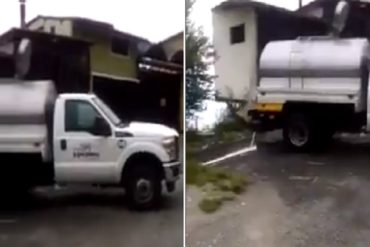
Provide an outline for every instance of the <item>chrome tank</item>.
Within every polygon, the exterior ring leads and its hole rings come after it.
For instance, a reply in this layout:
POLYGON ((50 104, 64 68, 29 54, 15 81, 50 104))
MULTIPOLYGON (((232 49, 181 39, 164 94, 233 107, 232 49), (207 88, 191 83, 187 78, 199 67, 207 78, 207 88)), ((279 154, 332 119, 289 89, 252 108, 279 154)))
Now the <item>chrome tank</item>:
POLYGON ((361 66, 366 63, 369 56, 369 42, 365 39, 342 39, 326 37, 305 37, 294 40, 270 42, 265 48, 261 56, 259 76, 262 77, 348 77, 357 77, 361 76, 361 66))
POLYGON ((367 92, 368 88, 369 44, 367 40, 359 38, 347 39, 341 39, 333 37, 305 37, 294 40, 284 41, 275 41, 268 43, 261 55, 259 71, 259 80, 256 92, 254 96, 255 101, 262 103, 272 102, 277 103, 293 102, 297 101, 302 102, 353 104, 356 112, 362 112, 366 111, 367 105, 367 92))
POLYGON ((1 79, 0 80, 0 153, 41 153, 43 161, 52 161, 53 112, 54 105, 57 95, 54 85, 52 81, 23 81, 15 79, 1 79))
POLYGON ((46 116, 48 108, 52 108, 50 105, 54 103, 57 94, 56 93, 53 82, 49 81, 22 81, 15 79, 0 79, 0 124, 46 124, 46 116))

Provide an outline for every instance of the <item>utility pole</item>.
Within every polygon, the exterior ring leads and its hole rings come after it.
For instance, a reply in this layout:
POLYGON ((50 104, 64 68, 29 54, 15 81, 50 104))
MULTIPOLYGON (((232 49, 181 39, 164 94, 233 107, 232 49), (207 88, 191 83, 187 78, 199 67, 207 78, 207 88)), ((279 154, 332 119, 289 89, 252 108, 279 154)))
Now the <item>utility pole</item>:
POLYGON ((19 0, 20 6, 20 25, 23 30, 25 27, 26 10, 25 3, 26 5, 26 0, 19 0))
POLYGON ((302 0, 298 0, 299 2, 299 10, 302 6, 302 0))

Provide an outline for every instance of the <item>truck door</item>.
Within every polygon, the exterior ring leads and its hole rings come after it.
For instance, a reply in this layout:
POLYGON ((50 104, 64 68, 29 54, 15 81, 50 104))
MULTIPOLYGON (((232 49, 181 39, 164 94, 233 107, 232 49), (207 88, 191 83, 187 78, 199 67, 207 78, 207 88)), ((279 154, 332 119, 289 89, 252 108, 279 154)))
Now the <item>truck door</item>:
POLYGON ((116 142, 109 123, 91 102, 84 100, 70 100, 66 99, 64 106, 64 123, 60 123, 62 129, 59 133, 54 135, 55 178, 57 182, 81 182, 100 183, 111 182, 115 177, 115 171, 117 162, 120 152, 116 142))

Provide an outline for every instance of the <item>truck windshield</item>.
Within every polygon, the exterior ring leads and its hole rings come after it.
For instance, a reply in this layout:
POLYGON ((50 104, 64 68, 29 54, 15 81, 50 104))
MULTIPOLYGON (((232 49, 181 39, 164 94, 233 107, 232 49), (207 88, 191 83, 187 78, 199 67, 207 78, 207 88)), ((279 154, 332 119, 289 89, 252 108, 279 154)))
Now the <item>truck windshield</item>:
POLYGON ((93 100, 104 113, 109 119, 113 124, 117 126, 121 124, 122 122, 118 116, 100 99, 96 97, 94 97, 93 100))

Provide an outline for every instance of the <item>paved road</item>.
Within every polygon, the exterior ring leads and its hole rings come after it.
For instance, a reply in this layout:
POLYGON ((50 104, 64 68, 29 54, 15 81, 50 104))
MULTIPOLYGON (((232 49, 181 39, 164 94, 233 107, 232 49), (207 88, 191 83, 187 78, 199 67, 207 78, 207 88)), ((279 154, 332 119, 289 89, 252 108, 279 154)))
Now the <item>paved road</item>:
POLYGON ((20 199, 17 203, 0 203, 0 246, 25 247, 66 247, 71 246, 88 247, 117 246, 144 247, 168 247, 181 246, 183 241, 183 196, 182 181, 178 181, 179 189, 175 194, 165 196, 163 208, 155 212, 134 212, 128 210, 122 198, 122 192, 118 190, 107 189, 73 188, 56 190, 50 189, 39 189, 29 198, 20 199))
POLYGON ((370 246, 370 137, 359 138, 350 136, 336 140, 330 148, 321 152, 306 154, 291 153, 283 149, 279 133, 272 133, 258 138, 258 151, 226 161, 222 165, 249 175, 252 182, 246 193, 233 202, 227 203, 220 211, 213 215, 205 216, 198 212, 190 202, 197 197, 197 192, 192 192, 192 198, 188 198, 188 211, 193 214, 187 223, 188 241, 188 246, 227 246, 231 247, 252 246, 370 246))

